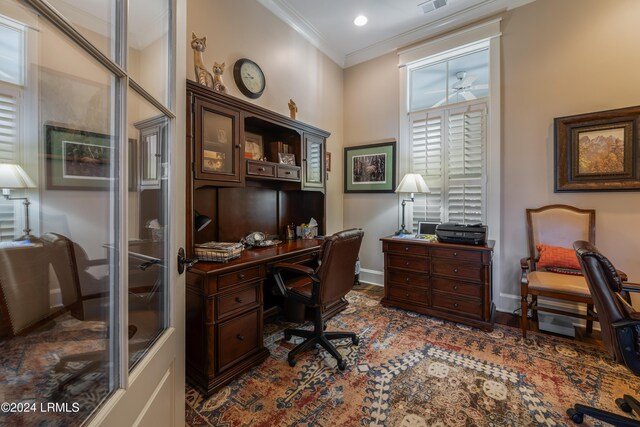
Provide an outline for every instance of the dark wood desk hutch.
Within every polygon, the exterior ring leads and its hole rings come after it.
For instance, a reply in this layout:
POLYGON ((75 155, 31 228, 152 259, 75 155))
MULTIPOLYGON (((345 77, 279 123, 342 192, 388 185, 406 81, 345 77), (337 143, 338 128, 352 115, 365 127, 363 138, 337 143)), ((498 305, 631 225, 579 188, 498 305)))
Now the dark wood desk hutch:
MULTIPOLYGON (((325 234, 325 142, 330 133, 234 97, 216 91, 187 80, 187 120, 186 251, 189 258, 194 256, 194 244, 211 241, 236 242, 253 230, 280 236, 283 241, 287 224, 306 223, 312 216, 319 223, 319 235, 325 234), (201 231, 194 230, 195 211, 212 219, 212 223, 201 231), (279 153, 293 154, 294 164, 279 163, 279 153)), ((210 394, 245 370, 263 361, 269 354, 262 341, 263 318, 279 313, 281 301, 270 292, 272 283, 270 272, 273 263, 281 261, 311 264, 318 255, 322 241, 313 239, 289 241, 275 247, 245 250, 241 258, 225 263, 198 262, 187 273, 186 308, 186 372, 189 380, 210 394)), ((339 311, 345 306, 346 302, 325 309, 327 318, 339 311)))
POLYGON ((452 244, 388 237, 381 239, 385 258, 385 295, 381 302, 384 305, 397 307, 457 322, 468 324, 486 330, 493 330, 493 317, 495 309, 492 299, 492 260, 494 241, 488 241, 486 245, 479 246, 452 244))

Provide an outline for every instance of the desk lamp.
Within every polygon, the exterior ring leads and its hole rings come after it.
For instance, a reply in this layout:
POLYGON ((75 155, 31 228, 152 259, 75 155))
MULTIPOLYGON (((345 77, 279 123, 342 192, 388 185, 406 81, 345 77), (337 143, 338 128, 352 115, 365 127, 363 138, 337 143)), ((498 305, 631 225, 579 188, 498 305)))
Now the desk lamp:
POLYGON ((23 204, 25 208, 25 227, 23 230, 25 234, 15 240, 35 240, 36 238, 30 234, 31 230, 29 220, 29 207, 30 203, 27 197, 10 197, 11 189, 37 188, 36 186, 29 176, 26 173, 19 165, 15 164, 2 163, 0 166, 0 186, 3 195, 6 200, 23 200, 23 204))
POLYGON ((414 202, 414 193, 429 193, 428 187, 423 178, 420 174, 411 173, 407 173, 398 186, 395 191, 397 193, 411 193, 410 199, 402 199, 402 224, 400 229, 395 233, 396 235, 409 234, 411 232, 405 229, 405 211, 406 201, 414 202))
POLYGON ((194 224, 196 231, 200 231, 204 229, 205 227, 211 223, 212 219, 205 215, 200 214, 198 211, 195 211, 195 215, 194 224))

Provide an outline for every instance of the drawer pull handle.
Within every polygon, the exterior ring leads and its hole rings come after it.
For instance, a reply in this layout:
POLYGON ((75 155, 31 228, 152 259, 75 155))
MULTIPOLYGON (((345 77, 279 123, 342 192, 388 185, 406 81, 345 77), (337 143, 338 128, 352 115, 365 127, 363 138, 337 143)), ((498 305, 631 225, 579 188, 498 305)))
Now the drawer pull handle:
POLYGON ((409 293, 405 293, 405 297, 409 298, 409 293))
POLYGON ((409 247, 405 247, 405 249, 404 247, 405 251, 409 251, 409 247))
POLYGON ((408 277, 407 276, 405 280, 407 281, 405 282, 408 282, 410 281, 410 278, 408 277))
POLYGON ((453 272, 454 270, 454 273, 458 273, 458 268, 454 268, 453 272))
POLYGON ((453 304, 454 308, 458 308, 459 304, 457 303, 455 303, 453 304))
POLYGON ((240 297, 236 297, 235 300, 238 303, 242 303, 243 301, 244 300, 240 297))
POLYGON ((292 173, 289 171, 285 171, 286 176, 287 175, 290 175, 292 173))
POLYGON ((261 172, 265 171, 265 168, 264 167, 260 167, 259 166, 258 171, 261 172))
POLYGON ((243 335, 239 334, 238 333, 237 338, 238 340, 243 341, 244 341, 245 337, 243 335))
POLYGON ((238 278, 241 280, 243 280, 245 277, 245 275, 243 274, 238 274, 238 278))
POLYGON ((409 266, 410 264, 409 260, 408 262, 407 260, 405 263, 406 266, 409 266))
POLYGON ((456 286, 455 284, 453 287, 453 290, 457 290, 458 288, 457 284, 456 286))
POLYGON ((458 256, 458 254, 459 253, 455 252, 453 254, 454 257, 458 256))

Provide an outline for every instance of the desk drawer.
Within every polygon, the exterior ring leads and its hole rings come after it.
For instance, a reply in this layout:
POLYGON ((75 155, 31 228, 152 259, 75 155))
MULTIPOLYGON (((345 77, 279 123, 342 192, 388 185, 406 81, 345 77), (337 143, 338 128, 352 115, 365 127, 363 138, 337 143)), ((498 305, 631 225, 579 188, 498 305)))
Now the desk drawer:
POLYGON ((459 295, 477 298, 482 298, 484 286, 480 285, 476 285, 469 283, 460 282, 458 281, 440 278, 431 278, 431 289, 451 293, 455 295, 459 295))
POLYGON ((276 177, 276 164, 269 164, 264 162, 254 161, 247 161, 247 174, 251 175, 255 175, 269 177, 276 177))
POLYGON ((426 288, 429 286, 429 280, 428 275, 408 272, 401 270, 392 269, 388 269, 387 272, 388 276, 387 278, 388 282, 426 288))
POLYGON ((278 178, 295 180, 300 181, 300 167, 288 166, 278 165, 277 172, 277 176, 278 178))
POLYGON ((482 314, 482 301, 473 299, 463 298, 448 295, 433 291, 431 300, 433 308, 446 310, 462 316, 481 318, 482 314))
POLYGON ((257 332, 261 330, 260 321, 259 310, 255 310, 244 315, 232 319, 219 325, 218 328, 218 344, 217 348, 218 360, 218 370, 221 372, 252 351, 259 348, 259 340, 263 338, 257 332))
POLYGON ((221 290, 234 285, 241 283, 246 282, 257 279, 264 277, 263 276, 260 266, 256 266, 250 268, 242 269, 234 272, 221 275, 218 278, 218 288, 221 290))
POLYGON ((428 305, 428 290, 423 288, 419 288, 410 286, 399 285, 394 283, 388 286, 387 294, 390 300, 395 300, 404 301, 412 303, 424 305, 428 305))
POLYGON ((216 311, 218 320, 231 314, 236 313, 243 310, 260 303, 259 294, 261 287, 259 285, 263 282, 258 282, 247 287, 233 292, 220 295, 216 298, 217 309, 216 311))
POLYGON ((397 243, 385 243, 385 251, 391 253, 406 254, 424 256, 428 255, 428 246, 423 244, 397 243))
POLYGON ((395 268, 399 268, 421 272, 428 273, 429 271, 429 264, 428 259, 416 257, 395 255, 387 255, 387 267, 395 268))
POLYGON ((482 252, 462 249, 450 248, 432 248, 430 253, 432 257, 445 258, 451 260, 459 260, 472 262, 476 262, 480 263, 482 260, 482 252))
POLYGON ((439 275, 451 277, 459 279, 470 280, 478 282, 482 282, 482 274, 483 270, 480 265, 468 264, 451 261, 447 261, 439 259, 434 259, 432 262, 432 269, 433 275, 439 275))

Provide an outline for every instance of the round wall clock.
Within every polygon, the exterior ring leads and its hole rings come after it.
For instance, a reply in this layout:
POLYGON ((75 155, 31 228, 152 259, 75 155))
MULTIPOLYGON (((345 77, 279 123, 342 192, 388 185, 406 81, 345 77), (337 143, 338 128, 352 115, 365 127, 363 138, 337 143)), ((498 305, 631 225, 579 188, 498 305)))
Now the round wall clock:
POLYGON ((233 72, 235 82, 242 93, 249 98, 255 99, 261 96, 266 86, 266 82, 264 74, 259 66, 254 62, 245 58, 241 58, 235 62, 233 72))

